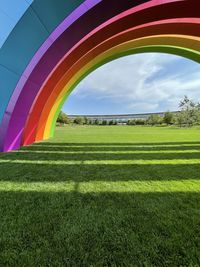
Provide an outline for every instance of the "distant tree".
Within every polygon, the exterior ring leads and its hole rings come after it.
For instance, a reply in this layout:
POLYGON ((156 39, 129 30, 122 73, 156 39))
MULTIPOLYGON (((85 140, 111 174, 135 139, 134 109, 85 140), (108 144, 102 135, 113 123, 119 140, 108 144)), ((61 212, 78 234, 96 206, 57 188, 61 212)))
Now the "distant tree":
POLYGON ((107 120, 103 120, 102 123, 102 125, 107 125, 107 120))
POLYGON ((136 121, 134 120, 128 120, 127 125, 136 125, 136 121))
POLYGON ((65 113, 61 111, 58 116, 57 121, 58 123, 63 124, 69 124, 70 123, 70 119, 68 117, 65 113))
POLYGON ((114 121, 112 120, 110 120, 108 124, 111 125, 113 125, 114 121))
POLYGON ((185 116, 184 112, 179 112, 174 116, 174 120, 175 124, 176 124, 180 127, 184 126, 185 124, 185 116))
POLYGON ((155 114, 153 114, 149 116, 147 120, 147 124, 154 126, 157 125, 161 124, 163 120, 162 119, 159 115, 155 114))
POLYGON ((173 113, 168 111, 169 112, 165 112, 163 119, 164 120, 162 121, 168 125, 174 124, 173 123, 174 116, 173 113))
POLYGON ((179 114, 177 118, 179 121, 181 117, 182 122, 182 126, 183 124, 186 126, 191 126, 195 123, 199 122, 200 118, 200 103, 196 103, 190 99, 186 96, 184 96, 183 100, 180 101, 179 106, 181 115, 179 114))
POLYGON ((136 119, 135 122, 136 125, 145 125, 146 124, 146 120, 144 119, 136 119))
POLYGON ((95 119, 94 122, 95 125, 99 125, 100 123, 101 122, 97 119, 95 119))
POLYGON ((181 109, 182 110, 186 111, 184 110, 190 110, 194 108, 196 104, 190 99, 185 95, 183 99, 180 101, 179 106, 181 109))
POLYGON ((195 124, 200 124, 200 108, 199 106, 196 110, 195 115, 195 124))
POLYGON ((85 121, 84 117, 77 117, 74 119, 74 123, 79 125, 83 125, 85 121))
POLYGON ((85 115, 83 124, 86 124, 87 125, 89 121, 89 120, 85 115))

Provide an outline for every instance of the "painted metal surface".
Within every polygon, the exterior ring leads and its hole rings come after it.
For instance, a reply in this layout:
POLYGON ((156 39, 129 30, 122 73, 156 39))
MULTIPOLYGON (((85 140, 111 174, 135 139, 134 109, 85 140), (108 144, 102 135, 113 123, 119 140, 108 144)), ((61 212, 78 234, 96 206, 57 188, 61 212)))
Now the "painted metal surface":
POLYGON ((34 0, 12 32, 0 51, 0 79, 2 84, 0 94, 0 151, 9 151, 31 143, 52 137, 56 118, 66 98, 79 82, 91 72, 103 64, 120 57, 135 53, 154 52, 162 52, 176 54, 200 62, 200 0, 153 0, 149 1, 141 0, 136 1, 124 0, 66 0, 34 0))

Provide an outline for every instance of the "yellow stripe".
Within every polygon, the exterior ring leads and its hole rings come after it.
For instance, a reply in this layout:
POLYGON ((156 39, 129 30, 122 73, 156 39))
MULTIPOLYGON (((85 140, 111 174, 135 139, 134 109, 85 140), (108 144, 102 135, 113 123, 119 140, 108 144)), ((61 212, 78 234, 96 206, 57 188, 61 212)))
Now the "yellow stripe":
POLYGON ((58 96, 48 116, 43 138, 48 139, 50 135, 51 127, 55 114, 63 100, 67 92, 76 82, 79 78, 93 66, 97 64, 101 61, 111 56, 122 52, 123 51, 127 51, 131 49, 140 47, 145 46, 158 45, 167 45, 180 47, 192 49, 200 52, 200 38, 198 37, 179 35, 160 35, 158 36, 154 36, 142 38, 123 43, 117 46, 112 48, 96 57, 96 58, 87 64, 77 72, 74 76, 66 85, 58 96))

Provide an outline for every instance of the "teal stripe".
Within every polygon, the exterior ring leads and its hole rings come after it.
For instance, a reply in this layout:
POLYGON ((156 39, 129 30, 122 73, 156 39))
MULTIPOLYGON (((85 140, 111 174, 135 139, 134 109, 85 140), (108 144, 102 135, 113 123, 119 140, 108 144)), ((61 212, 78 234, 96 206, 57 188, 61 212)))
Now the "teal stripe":
MULTIPOLYGON (((41 46, 55 28, 76 8, 85 0, 41 0, 35 0, 26 11, 13 30, 0 50, 0 81, 4 81, 1 84, 0 97, 1 101, 0 110, 0 123, 1 123, 5 110, 17 84, 23 72, 36 52, 41 46)), ((26 3, 30 4, 30 0, 26 3)))
POLYGON ((33 1, 34 0, 17 0, 10 2, 12 1, 6 1, 0 0, 0 30, 0 48, 2 47, 9 35, 18 22, 29 7, 33 1))

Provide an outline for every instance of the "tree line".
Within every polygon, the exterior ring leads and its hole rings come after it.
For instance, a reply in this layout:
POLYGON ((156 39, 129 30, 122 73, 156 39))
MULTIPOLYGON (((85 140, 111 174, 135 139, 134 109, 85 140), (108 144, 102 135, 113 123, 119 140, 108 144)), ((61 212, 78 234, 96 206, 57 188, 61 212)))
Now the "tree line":
POLYGON ((188 96, 184 96, 184 98, 180 101, 179 105, 179 109, 181 109, 177 112, 172 112, 168 111, 163 114, 165 115, 161 117, 161 116, 157 114, 153 114, 148 117, 149 118, 139 119, 134 119, 130 120, 127 122, 112 120, 97 120, 99 119, 92 120, 86 117, 77 117, 73 120, 70 119, 65 113, 61 111, 58 117, 57 122, 59 125, 69 124, 86 125, 110 125, 125 124, 134 126, 135 125, 148 125, 152 126, 165 125, 175 125, 181 127, 190 127, 194 125, 200 125, 200 104, 199 102, 195 102, 187 97, 188 96))
POLYGON ((65 113, 61 111, 59 115, 57 120, 57 124, 62 125, 69 124, 86 125, 117 125, 117 121, 113 120, 108 121, 106 120, 100 120, 96 119, 94 120, 90 119, 85 116, 79 116, 74 119, 70 119, 65 113))

